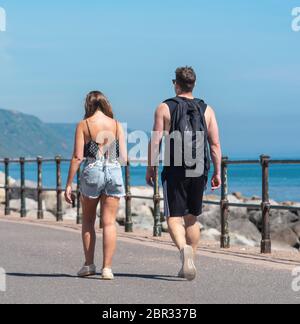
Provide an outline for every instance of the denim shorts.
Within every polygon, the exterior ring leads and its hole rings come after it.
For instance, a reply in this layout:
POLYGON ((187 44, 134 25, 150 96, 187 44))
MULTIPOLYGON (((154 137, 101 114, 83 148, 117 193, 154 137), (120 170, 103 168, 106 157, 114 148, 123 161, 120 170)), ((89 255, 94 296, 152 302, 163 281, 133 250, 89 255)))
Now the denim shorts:
POLYGON ((100 196, 105 195, 109 197, 121 198, 125 196, 125 191, 121 165, 117 162, 111 163, 101 160, 92 163, 90 162, 85 162, 84 168, 81 174, 80 185, 80 191, 83 196, 92 199, 98 199, 100 196))

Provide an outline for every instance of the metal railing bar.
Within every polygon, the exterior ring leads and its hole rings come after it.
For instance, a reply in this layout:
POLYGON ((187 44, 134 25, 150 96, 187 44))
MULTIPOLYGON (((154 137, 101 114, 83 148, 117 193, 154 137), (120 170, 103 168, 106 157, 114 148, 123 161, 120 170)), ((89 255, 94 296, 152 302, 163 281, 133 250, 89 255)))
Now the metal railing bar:
POLYGON ((131 195, 132 200, 133 199, 144 200, 142 199, 149 200, 153 200, 153 196, 151 197, 150 197, 146 196, 148 197, 140 196, 131 195))
POLYGON ((203 204, 212 205, 220 206, 220 201, 215 201, 203 200, 203 204))
POLYGON ((225 164, 230 165, 248 165, 255 164, 253 165, 260 164, 260 161, 258 160, 229 160, 225 162, 227 163, 225 164))
MULTIPOLYGON (((284 160, 278 159, 272 159, 268 162, 271 164, 300 164, 300 160, 294 159, 288 159, 284 160)), ((254 160, 229 160, 225 163, 230 164, 259 164, 260 160, 252 159, 254 160)), ((137 163, 148 163, 148 159, 130 159, 130 164, 137 163)), ((43 158, 42 161, 47 163, 50 162, 55 162, 55 158, 43 158)), ((37 159, 29 158, 28 158, 24 160, 27 163, 35 163, 37 159)), ((13 158, 8 160, 11 163, 19 163, 20 159, 13 158)), ((72 160, 69 158, 61 158, 61 162, 69 162, 72 160)), ((5 163, 5 159, 0 159, 0 163, 5 163)), ((163 163, 163 160, 161 160, 160 163, 163 163)))
MULTIPOLYGON (((271 253, 270 222, 270 210, 277 210, 300 211, 300 206, 279 205, 275 205, 270 202, 270 192, 269 188, 270 166, 275 165, 300 165, 300 159, 271 159, 269 156, 263 155, 257 160, 253 159, 243 160, 231 160, 226 157, 222 157, 222 184, 220 201, 204 199, 203 203, 207 205, 214 205, 220 207, 221 221, 221 248, 230 248, 229 219, 230 207, 250 208, 254 208, 261 211, 263 219, 261 249, 261 253, 271 253), (229 165, 260 165, 262 173, 262 194, 260 203, 229 203, 228 174, 229 165)), ((36 192, 38 198, 37 205, 38 213, 37 215, 38 219, 43 219, 42 196, 42 192, 55 192, 57 200, 56 203, 56 215, 57 221, 63 220, 63 211, 62 164, 72 160, 58 156, 54 158, 47 158, 37 157, 36 159, 30 158, 10 158, 0 159, 0 164, 4 164, 5 176, 5 185, 1 185, 0 188, 5 190, 5 215, 10 215, 10 210, 16 210, 10 207, 11 193, 15 190, 20 190, 21 210, 21 217, 26 217, 26 192, 36 192), (54 163, 56 166, 56 187, 44 187, 42 178, 43 163, 54 163), (26 186, 26 164, 33 164, 37 163, 37 183, 36 187, 30 187, 26 186), (14 186, 10 184, 10 164, 18 164, 20 169, 20 186, 14 186)), ((147 159, 143 158, 139 159, 129 159, 127 166, 125 166, 126 199, 126 213, 125 232, 133 232, 132 211, 132 199, 139 199, 153 201, 155 222, 153 232, 154 236, 161 236, 162 230, 160 204, 164 199, 160 196, 159 166, 154 167, 155 173, 153 196, 132 195, 131 190, 131 171, 132 164, 143 164, 147 165, 147 159)), ((81 224, 80 187, 80 170, 77 174, 77 184, 76 189, 72 191, 76 198, 74 201, 73 207, 77 209, 77 216, 76 223, 81 224)))
POLYGON ((281 210, 296 211, 300 211, 300 207, 292 206, 286 206, 278 205, 280 206, 274 205, 270 205, 270 208, 276 210, 281 210))
POLYGON ((298 165, 300 164, 300 160, 270 160, 270 162, 268 163, 273 164, 288 165, 294 165, 292 164, 298 165))

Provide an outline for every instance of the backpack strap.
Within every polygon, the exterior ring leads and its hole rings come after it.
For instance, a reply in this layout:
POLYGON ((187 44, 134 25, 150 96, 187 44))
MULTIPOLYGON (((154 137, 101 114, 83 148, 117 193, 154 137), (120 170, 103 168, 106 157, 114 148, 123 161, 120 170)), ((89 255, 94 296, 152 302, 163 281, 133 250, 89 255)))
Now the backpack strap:
POLYGON ((182 100, 181 100, 176 97, 172 98, 171 98, 164 101, 163 103, 167 105, 168 106, 172 121, 173 119, 174 114, 176 114, 177 109, 180 104, 181 102, 182 104, 182 100))
POLYGON ((205 135, 206 139, 205 144, 206 157, 205 162, 205 174, 207 178, 209 173, 211 163, 210 160, 210 154, 208 144, 208 129, 206 121, 205 114, 206 111, 208 106, 203 100, 198 99, 196 100, 197 104, 197 107, 202 118, 204 126, 205 132, 206 133, 205 135))
POLYGON ((204 124, 205 130, 208 135, 208 129, 206 121, 205 114, 206 111, 208 106, 203 100, 197 99, 196 98, 197 108, 198 109, 204 124))
POLYGON ((178 97, 173 97, 175 98, 171 98, 164 101, 165 104, 166 102, 166 104, 171 101, 172 101, 178 104, 182 103, 183 100, 178 97))

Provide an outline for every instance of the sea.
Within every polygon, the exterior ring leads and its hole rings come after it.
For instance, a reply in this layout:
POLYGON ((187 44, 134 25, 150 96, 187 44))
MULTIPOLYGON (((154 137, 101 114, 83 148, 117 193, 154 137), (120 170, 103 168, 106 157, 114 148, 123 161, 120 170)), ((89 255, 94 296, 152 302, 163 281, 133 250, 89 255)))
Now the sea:
MULTIPOLYGON (((270 198, 278 202, 291 201, 300 202, 300 165, 270 165, 270 198)), ((240 192, 246 197, 261 196, 262 190, 262 173, 260 165, 230 165, 228 180, 230 193, 236 192, 240 192)), ((56 167, 54 162, 45 162, 43 165, 43 186, 46 188, 55 188, 56 184, 56 167)), ((145 177, 146 168, 142 166, 138 166, 134 167, 131 167, 131 186, 146 186, 145 177)), ((31 164, 26 164, 25 173, 26 179, 37 183, 37 168, 35 163, 31 164)), ((10 176, 16 180, 20 179, 20 168, 18 164, 12 164, 10 167, 10 176)), ((63 185, 65 186, 68 174, 69 163, 62 163, 62 175, 63 185)), ((0 171, 4 172, 4 166, 0 164, 0 171)), ((213 194, 208 188, 206 195, 213 194)))

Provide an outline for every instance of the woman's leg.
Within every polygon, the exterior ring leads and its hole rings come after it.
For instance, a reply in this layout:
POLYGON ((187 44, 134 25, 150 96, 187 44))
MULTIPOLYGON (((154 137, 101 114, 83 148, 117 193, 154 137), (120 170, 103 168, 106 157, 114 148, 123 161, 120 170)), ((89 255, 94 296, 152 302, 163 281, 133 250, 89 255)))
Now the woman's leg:
POLYGON ((111 197, 103 196, 101 200, 102 215, 103 233, 103 269, 106 268, 111 269, 112 267, 113 257, 116 251, 117 235, 116 218, 119 207, 120 199, 111 197))
POLYGON ((100 199, 91 199, 84 197, 82 197, 83 220, 82 227, 82 237, 85 256, 87 266, 94 264, 95 247, 96 241, 95 223, 96 219, 96 215, 97 207, 100 199))

